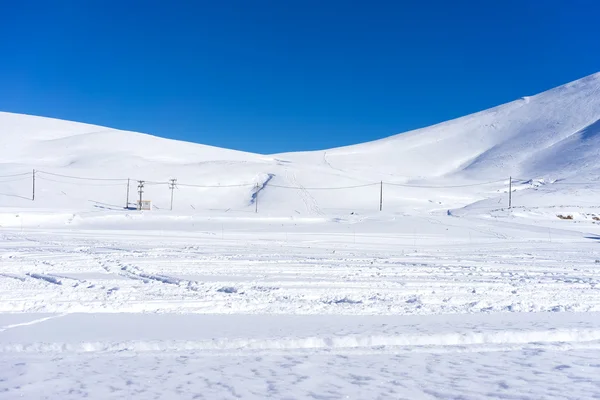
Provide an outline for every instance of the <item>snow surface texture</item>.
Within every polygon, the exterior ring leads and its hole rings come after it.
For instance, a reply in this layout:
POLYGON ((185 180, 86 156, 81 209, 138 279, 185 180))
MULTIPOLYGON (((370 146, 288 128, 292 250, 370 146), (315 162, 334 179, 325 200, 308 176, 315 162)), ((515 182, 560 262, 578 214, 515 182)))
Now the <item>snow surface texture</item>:
POLYGON ((209 223, 190 232, 148 231, 48 232, 16 231, 4 233, 0 245, 2 269, 0 273, 0 312, 55 313, 90 312, 153 312, 231 314, 294 314, 397 315, 498 312, 600 311, 600 255, 598 247, 600 227, 590 223, 585 230, 594 230, 596 234, 559 229, 531 230, 505 227, 498 223, 443 216, 428 219, 412 218, 392 222, 374 221, 354 225, 321 223, 313 225, 236 223, 218 224, 211 232, 209 223))
MULTIPOLYGON (((290 399, 449 399, 512 398, 527 399, 554 398, 590 399, 598 396, 600 375, 598 314, 568 314, 557 318, 556 314, 491 314, 402 318, 356 317, 235 316, 187 316, 151 314, 136 315, 108 314, 99 315, 71 314, 24 327, 9 328, 2 336, 0 367, 3 377, 0 389, 7 388, 5 398, 45 398, 39 394, 60 399, 162 398, 207 399, 263 398, 290 399), (41 326, 46 342, 35 345, 5 344, 39 339, 41 326), (224 341, 215 338, 233 338, 224 341)), ((25 314, 22 323, 35 323, 34 317, 25 314)))
POLYGON ((96 399, 147 398, 264 399, 481 399, 600 398, 600 194, 599 167, 600 73, 570 84, 473 115, 379 141, 332 150, 265 156, 167 140, 142 134, 37 117, 0 113, 0 399, 96 399), (153 211, 134 211, 138 179, 145 180, 143 199, 153 200, 153 211), (171 212, 169 178, 178 178, 171 212), (507 208, 510 175, 513 207, 507 208), (32 202, 33 168, 36 193, 32 202), (383 211, 378 210, 383 188, 383 211))

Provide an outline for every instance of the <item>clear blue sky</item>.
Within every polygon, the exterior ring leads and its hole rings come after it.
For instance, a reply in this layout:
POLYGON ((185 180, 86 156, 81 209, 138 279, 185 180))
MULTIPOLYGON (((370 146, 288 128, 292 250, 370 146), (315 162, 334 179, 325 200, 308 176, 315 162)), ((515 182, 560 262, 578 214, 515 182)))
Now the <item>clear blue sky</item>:
POLYGON ((440 122, 536 93, 600 70, 600 3, 596 0, 411 1, 293 0, 144 1, 82 0, 28 1, 0 0, 0 110, 80 121, 236 149, 265 153, 326 148, 371 140, 440 122))

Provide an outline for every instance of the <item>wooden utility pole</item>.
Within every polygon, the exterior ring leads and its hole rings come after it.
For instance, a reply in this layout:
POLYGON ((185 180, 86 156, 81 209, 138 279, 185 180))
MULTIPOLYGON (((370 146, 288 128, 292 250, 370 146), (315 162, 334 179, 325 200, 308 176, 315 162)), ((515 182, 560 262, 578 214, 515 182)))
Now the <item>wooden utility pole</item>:
POLYGON ((382 211, 383 194, 383 183, 381 180, 380 185, 380 196, 379 211, 382 211))
POLYGON ((125 209, 127 209, 129 208, 129 204, 130 186, 130 178, 128 178, 127 187, 126 205, 125 209))
POLYGON ((171 198, 170 209, 172 212, 173 208, 173 204, 174 190, 176 187, 176 183, 177 179, 173 179, 170 179, 169 187, 171 190, 171 198))
POLYGON ((259 212, 258 211, 258 203, 259 187, 258 182, 255 187, 255 213, 259 212))
POLYGON ((35 187, 36 173, 35 169, 33 169, 32 180, 32 201, 35 201, 35 187))
POLYGON ((509 210, 512 206, 512 177, 509 177, 509 210))
POLYGON ((144 185, 145 181, 141 180, 139 181, 138 182, 139 201, 138 208, 138 210, 142 211, 142 205, 143 193, 144 185))

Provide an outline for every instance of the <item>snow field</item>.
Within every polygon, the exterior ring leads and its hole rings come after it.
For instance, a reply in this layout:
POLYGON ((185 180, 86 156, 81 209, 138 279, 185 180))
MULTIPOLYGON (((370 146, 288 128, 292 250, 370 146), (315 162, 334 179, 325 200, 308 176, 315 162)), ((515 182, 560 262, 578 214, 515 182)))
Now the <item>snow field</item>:
MULTIPOLYGON (((3 232, 0 279, 0 312, 146 312, 240 314, 319 314, 394 315, 493 312, 600 311, 600 265, 600 250, 593 234, 556 228, 552 231, 543 228, 517 229, 502 221, 433 216, 426 218, 406 218, 404 222, 365 221, 361 223, 322 222, 296 223, 206 221, 205 231, 170 233, 166 231, 93 231, 39 230, 26 233, 16 230, 3 232), (386 226, 385 232, 374 231, 386 226)), ((598 225, 591 223, 584 228, 597 229, 598 225)))
POLYGON ((544 219, 545 226, 514 221, 510 214, 493 218, 439 215, 415 216, 380 214, 331 218, 246 218, 204 215, 182 218, 143 213, 137 221, 124 224, 108 211, 79 219, 77 230, 57 226, 41 212, 27 214, 39 228, 3 228, 0 246, 0 398, 38 398, 41 392, 48 398, 245 398, 412 399, 485 398, 590 398, 599 395, 600 318, 598 225, 593 221, 581 222, 544 219))
POLYGON ((552 90, 448 122, 374 142, 323 151, 269 155, 250 154, 96 126, 0 112, 0 399, 120 399, 124 398, 287 399, 577 399, 600 398, 600 222, 598 173, 600 169, 600 72, 552 90), (124 209, 137 200, 137 178, 146 180, 143 199, 154 201, 151 213, 124 209), (178 178, 173 211, 169 211, 171 193, 164 181, 178 178), (512 208, 507 208, 509 175, 513 177, 512 208), (36 199, 32 202, 33 168, 36 172, 36 199), (383 212, 379 211, 380 181, 383 185, 383 212), (127 205, 127 178, 131 186, 127 205))
POLYGON ((33 314, 19 314, 19 322, 11 315, 0 318, 4 331, 0 336, 2 380, 0 384, 0 398, 35 397, 42 393, 51 398, 196 398, 330 398, 427 399, 468 398, 594 398, 600 389, 597 377, 600 367, 597 359, 600 349, 598 314, 554 313, 523 314, 522 313, 468 315, 395 317, 315 316, 249 316, 149 314, 74 314, 51 317, 33 314), (44 344, 39 340, 42 325, 44 344))

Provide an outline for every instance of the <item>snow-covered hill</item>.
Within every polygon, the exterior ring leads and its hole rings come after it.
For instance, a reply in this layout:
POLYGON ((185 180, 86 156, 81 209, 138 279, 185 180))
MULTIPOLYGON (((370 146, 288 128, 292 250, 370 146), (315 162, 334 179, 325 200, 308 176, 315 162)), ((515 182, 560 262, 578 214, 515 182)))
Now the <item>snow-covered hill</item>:
POLYGON ((534 96, 527 97, 484 111, 429 127, 397 135, 374 142, 320 152, 288 154, 284 157, 300 162, 309 159, 314 163, 325 160, 341 170, 369 171, 378 176, 390 176, 406 178, 427 178, 460 174, 476 179, 485 179, 512 176, 539 177, 545 175, 567 176, 584 173, 596 173, 600 167, 598 134, 600 130, 600 72, 534 96))
MULTIPOLYGON (((0 112, 0 207, 57 209, 119 209, 125 206, 127 195, 127 178, 131 179, 129 203, 137 197, 137 180, 147 180, 144 197, 152 200, 158 209, 169 208, 171 192, 164 182, 177 177, 179 186, 175 194, 174 210, 180 213, 194 213, 205 210, 254 212, 255 193, 258 186, 260 209, 263 213, 289 215, 305 214, 320 215, 352 211, 379 210, 380 181, 384 181, 384 211, 443 210, 485 201, 489 204, 504 204, 509 176, 546 183, 558 179, 590 182, 600 171, 600 72, 543 93, 451 121, 373 142, 323 151, 260 155, 165 139, 143 134, 60 120, 0 112), (36 177, 36 201, 32 199, 32 169, 38 170, 36 177)), ((538 191, 546 189, 528 182, 516 187, 538 191)), ((569 192, 562 190, 559 197, 569 196, 569 192)), ((592 187, 589 197, 597 196, 592 187)))

